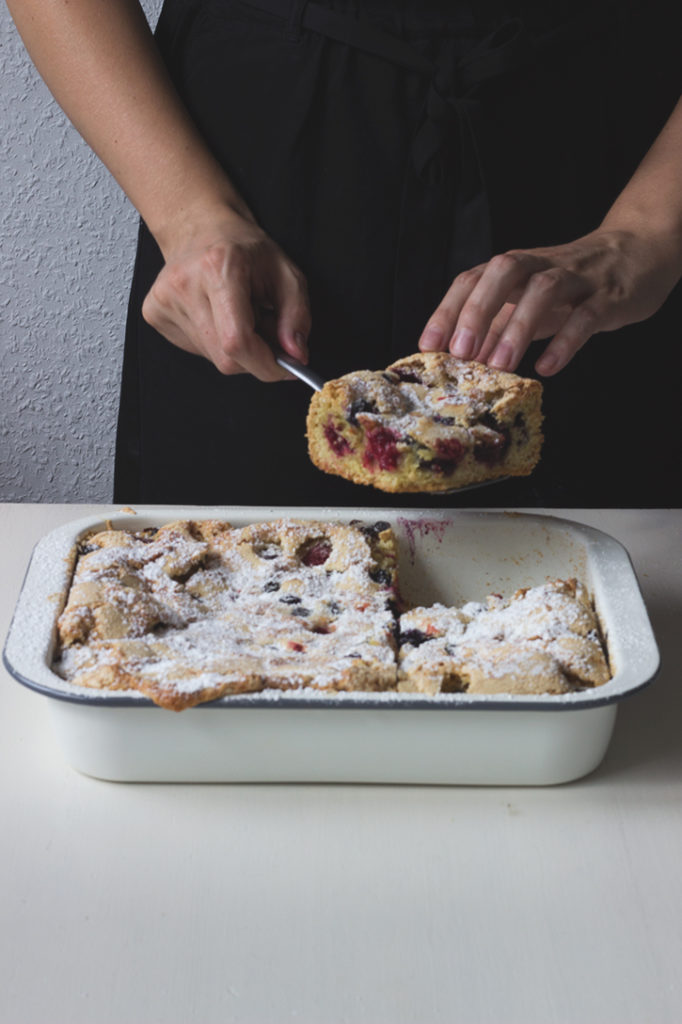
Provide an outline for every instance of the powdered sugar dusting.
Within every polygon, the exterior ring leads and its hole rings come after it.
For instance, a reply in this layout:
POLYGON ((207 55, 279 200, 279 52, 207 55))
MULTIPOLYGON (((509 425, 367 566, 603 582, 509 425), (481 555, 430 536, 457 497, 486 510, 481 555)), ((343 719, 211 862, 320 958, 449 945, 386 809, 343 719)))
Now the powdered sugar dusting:
POLYGON ((313 686, 324 689, 381 689, 396 684, 396 670, 393 605, 395 556, 391 532, 312 522, 278 521, 234 530, 225 524, 170 524, 151 539, 105 532, 91 539, 79 561, 67 605, 59 620, 61 647, 55 668, 63 677, 92 687, 136 687, 166 706, 179 707, 234 691, 313 686))
POLYGON ((469 602, 460 609, 450 609, 440 605, 412 610, 401 617, 401 689, 436 693, 443 686, 468 692, 560 693, 605 683, 610 677, 594 612, 585 588, 575 580, 550 582, 542 586, 518 591, 511 599, 491 594, 486 604, 469 602))

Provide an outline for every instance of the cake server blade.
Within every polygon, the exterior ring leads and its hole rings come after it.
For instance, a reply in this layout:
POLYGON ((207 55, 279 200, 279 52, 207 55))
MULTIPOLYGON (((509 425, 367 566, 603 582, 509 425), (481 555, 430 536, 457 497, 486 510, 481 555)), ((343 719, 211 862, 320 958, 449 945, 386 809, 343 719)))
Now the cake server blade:
POLYGON ((276 356, 276 361, 281 367, 285 369, 317 391, 321 391, 325 381, 321 376, 295 358, 286 354, 281 354, 276 356))

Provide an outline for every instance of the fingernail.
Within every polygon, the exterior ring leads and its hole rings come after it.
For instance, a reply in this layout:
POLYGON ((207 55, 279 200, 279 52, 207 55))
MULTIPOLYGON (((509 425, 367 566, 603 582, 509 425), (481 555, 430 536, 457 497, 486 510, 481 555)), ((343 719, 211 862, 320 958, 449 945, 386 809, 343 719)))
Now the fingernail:
POLYGON ((459 358, 467 359, 472 355, 475 345, 475 336, 473 332, 466 328, 460 328, 455 333, 451 350, 453 355, 459 358))
POLYGON ((303 357, 307 354, 307 350, 306 343, 304 335, 300 332, 294 332, 294 342, 300 353, 303 357))
POLYGON ((433 351, 439 349, 442 343, 444 337, 444 333, 442 329, 436 326, 430 326, 425 331, 419 345, 420 349, 424 351, 433 351))
POLYGON ((536 368, 537 372, 543 375, 548 375, 554 372, 559 367, 559 360, 555 357, 551 355, 543 355, 537 363, 536 368))
POLYGON ((513 360, 513 348, 509 343, 502 341, 497 346, 491 358, 489 360, 487 365, 504 371, 511 367, 513 360))

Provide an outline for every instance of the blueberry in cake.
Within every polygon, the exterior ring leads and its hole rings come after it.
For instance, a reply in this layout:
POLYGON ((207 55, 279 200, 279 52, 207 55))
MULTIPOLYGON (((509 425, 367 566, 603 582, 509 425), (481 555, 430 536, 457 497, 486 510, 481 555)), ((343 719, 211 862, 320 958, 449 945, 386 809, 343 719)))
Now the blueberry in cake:
POLYGON ((358 371, 329 382, 312 397, 306 424, 310 458, 319 469, 389 492, 441 492, 502 477, 529 475, 539 459, 542 440, 541 383, 442 353, 420 353, 395 362, 384 371, 358 371))

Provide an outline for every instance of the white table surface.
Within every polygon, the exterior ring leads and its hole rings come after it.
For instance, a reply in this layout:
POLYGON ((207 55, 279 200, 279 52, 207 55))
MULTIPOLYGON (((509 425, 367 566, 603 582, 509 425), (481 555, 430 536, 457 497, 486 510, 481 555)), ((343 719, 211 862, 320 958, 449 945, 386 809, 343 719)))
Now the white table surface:
MULTIPOLYGON (((106 783, 81 776, 63 762, 50 730, 45 699, 21 686, 0 668, 0 1024, 217 1024, 221 1022, 328 1024, 680 1024, 682 1014, 682 511, 553 510, 557 514, 606 530, 626 546, 633 559, 661 651, 662 670, 652 686, 622 702, 607 759, 591 776, 565 786, 544 788, 488 788, 317 785, 157 785, 106 783)), ((102 506, 0 505, 3 577, 0 592, 0 632, 3 642, 31 549, 43 533, 72 518, 108 509, 102 506)))

